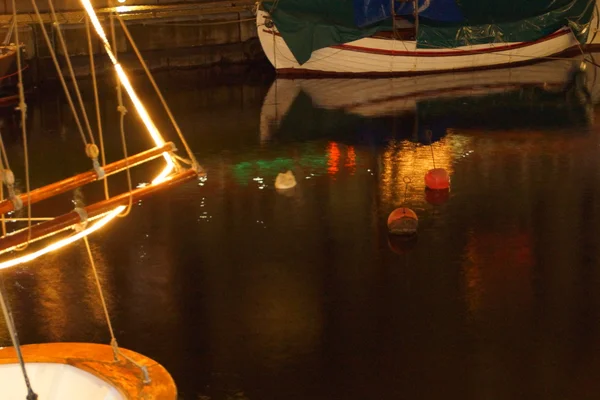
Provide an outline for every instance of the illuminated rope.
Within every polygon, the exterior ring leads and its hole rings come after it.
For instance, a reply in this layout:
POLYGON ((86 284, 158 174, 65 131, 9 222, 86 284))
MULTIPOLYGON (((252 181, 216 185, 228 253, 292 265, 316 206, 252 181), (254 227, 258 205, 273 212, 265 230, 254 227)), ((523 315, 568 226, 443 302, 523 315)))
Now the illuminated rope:
POLYGON ((8 268, 31 261, 41 256, 64 247, 96 231, 115 218, 117 214, 124 210, 126 206, 118 206, 104 217, 91 226, 73 235, 53 243, 39 250, 20 257, 16 258, 0 263, 0 270, 8 268))

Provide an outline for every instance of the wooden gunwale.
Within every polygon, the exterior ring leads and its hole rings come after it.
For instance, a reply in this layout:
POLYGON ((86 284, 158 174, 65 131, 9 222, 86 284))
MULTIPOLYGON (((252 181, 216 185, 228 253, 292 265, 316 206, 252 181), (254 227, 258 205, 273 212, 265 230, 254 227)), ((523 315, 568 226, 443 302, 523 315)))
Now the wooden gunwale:
MULTIPOLYGON (((151 380, 147 385, 143 383, 140 369, 125 360, 121 357, 118 361, 114 360, 112 347, 108 345, 89 343, 49 343, 45 344, 34 344, 21 346, 21 350, 26 363, 53 363, 69 365, 87 372, 106 382, 118 390, 125 399, 146 400, 177 400, 177 389, 173 379, 165 368, 155 361, 136 352, 122 348, 118 350, 136 362, 147 367, 151 380)), ((14 347, 0 348, 0 365, 13 364, 19 363, 14 347)))

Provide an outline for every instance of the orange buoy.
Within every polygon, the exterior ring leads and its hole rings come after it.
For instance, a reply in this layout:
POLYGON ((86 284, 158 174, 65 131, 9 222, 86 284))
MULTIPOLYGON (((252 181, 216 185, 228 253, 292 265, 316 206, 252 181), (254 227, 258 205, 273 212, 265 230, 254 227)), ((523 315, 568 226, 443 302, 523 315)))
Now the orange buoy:
POLYGON ((388 245, 393 252, 400 255, 407 254, 415 248, 417 241, 418 235, 412 235, 408 236, 404 235, 403 236, 395 235, 388 235, 388 245))
POLYGON ((389 216, 387 221, 387 225, 389 233, 395 235, 413 235, 417 232, 418 224, 418 218, 415 212, 410 209, 405 207, 401 207, 394 210, 389 216))
POLYGON ((426 200, 429 204, 436 205, 440 205, 446 202, 449 198, 449 194, 450 190, 448 189, 441 189, 435 190, 426 188, 425 192, 425 196, 426 200))
POLYGON ((448 189, 450 185, 450 178, 448 173, 445 169, 441 168, 435 168, 430 170, 429 170, 425 176, 425 183, 427 188, 435 190, 439 190, 448 189))

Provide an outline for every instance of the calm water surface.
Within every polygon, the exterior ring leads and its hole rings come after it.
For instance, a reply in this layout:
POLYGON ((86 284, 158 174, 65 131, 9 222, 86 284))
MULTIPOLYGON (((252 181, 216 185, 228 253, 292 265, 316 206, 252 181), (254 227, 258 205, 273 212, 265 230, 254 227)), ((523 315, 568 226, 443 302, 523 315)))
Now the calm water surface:
MULTIPOLYGON (((206 79, 191 71, 160 75, 166 95, 209 178, 194 181, 136 204, 127 218, 115 222, 90 238, 120 345, 158 360, 174 375, 182 399, 550 399, 593 399, 600 390, 600 111, 588 102, 598 100, 593 69, 586 72, 592 99, 567 82, 569 62, 544 68, 533 66, 518 70, 378 81, 348 80, 281 81, 238 75, 236 79, 206 79), (406 243, 389 240, 386 230, 386 215, 403 204, 419 213, 418 241, 406 243), (452 189, 447 197, 424 192, 423 176, 434 162, 451 173, 452 189), (291 193, 277 193, 273 184, 278 172, 292 169, 299 183, 291 193)), ((109 338, 82 243, 26 266, 7 271, 3 275, 22 342, 85 341, 107 343, 109 338)), ((48 89, 30 104, 32 186, 38 186, 89 168, 73 120, 62 99, 48 89)), ((98 199, 98 185, 35 206, 36 215, 55 215, 73 208, 73 201, 87 203, 98 199)), ((102 106, 110 159, 121 158, 115 95, 105 91, 102 106)), ((13 117, 6 115, 4 133, 15 171, 23 167, 23 151, 13 117)), ((130 153, 148 146, 130 114, 126 128, 130 153)), ((153 163, 134 172, 134 182, 147 182, 159 166, 153 163)), ((161 127, 168 126, 155 101, 150 104, 161 127)), ((124 180, 115 177, 110 190, 124 189, 124 180)), ((8 333, 1 327, 0 338, 8 346, 8 333)))

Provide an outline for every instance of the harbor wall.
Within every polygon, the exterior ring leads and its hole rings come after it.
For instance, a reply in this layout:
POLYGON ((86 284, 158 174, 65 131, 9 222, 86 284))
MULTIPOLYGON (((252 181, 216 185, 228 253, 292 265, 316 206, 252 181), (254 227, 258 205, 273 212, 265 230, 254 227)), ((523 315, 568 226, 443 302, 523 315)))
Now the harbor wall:
MULTIPOLYGON (((175 3, 170 0, 127 0, 124 12, 120 13, 145 61, 151 70, 212 67, 216 65, 246 64, 264 62, 265 58, 257 36, 253 11, 254 3, 249 1, 233 2, 216 2, 182 1, 175 3)), ((44 25, 50 39, 50 47, 46 42, 43 30, 33 10, 19 8, 19 41, 25 45, 35 82, 55 79, 57 75, 49 49, 53 48, 58 55, 63 73, 67 72, 64 56, 68 53, 74 66, 76 75, 82 77, 90 75, 89 50, 85 18, 78 0, 62 0, 54 2, 61 31, 67 44, 67 52, 63 50, 47 9, 47 2, 40 2, 39 8, 44 25)), ((119 60, 128 71, 135 71, 142 69, 131 45, 115 19, 116 45, 119 60)), ((92 31, 92 49, 97 73, 101 74, 110 71, 110 62, 97 35, 92 31)), ((0 39, 4 38, 9 26, 12 10, 9 1, 0 0, 0 39)), ((109 2, 102 0, 93 2, 102 24, 110 37, 109 9, 101 8, 109 2)), ((15 41, 14 33, 10 42, 15 41)))

